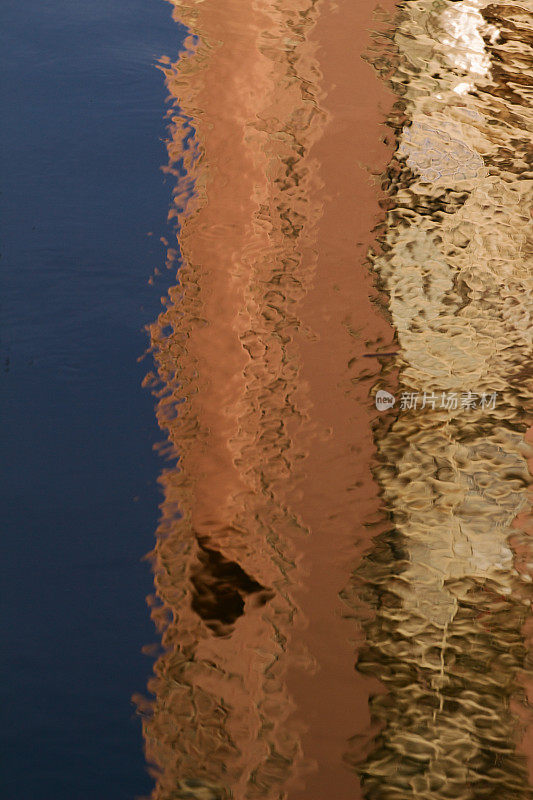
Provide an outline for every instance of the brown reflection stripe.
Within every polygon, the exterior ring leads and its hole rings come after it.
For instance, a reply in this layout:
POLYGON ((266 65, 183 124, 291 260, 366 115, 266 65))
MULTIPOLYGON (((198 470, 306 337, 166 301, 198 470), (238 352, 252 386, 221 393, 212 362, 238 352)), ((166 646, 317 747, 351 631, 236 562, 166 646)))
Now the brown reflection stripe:
POLYGON ((401 351, 394 351, 390 352, 376 353, 363 354, 363 357, 373 357, 390 356, 398 354, 401 351))

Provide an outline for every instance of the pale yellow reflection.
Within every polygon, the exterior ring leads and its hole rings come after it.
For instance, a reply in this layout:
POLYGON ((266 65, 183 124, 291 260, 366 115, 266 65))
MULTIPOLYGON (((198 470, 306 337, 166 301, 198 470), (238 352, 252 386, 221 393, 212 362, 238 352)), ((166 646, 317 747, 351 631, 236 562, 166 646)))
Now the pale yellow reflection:
POLYGON ((519 5, 418 0, 404 4, 391 32, 387 53, 392 85, 401 97, 401 116, 394 119, 399 144, 387 177, 391 208, 383 236, 384 251, 373 263, 389 294, 389 307, 401 347, 399 393, 499 393, 496 409, 403 410, 375 435, 381 459, 376 471, 393 527, 383 535, 359 572, 359 580, 376 606, 376 618, 367 625, 367 645, 360 654, 357 668, 384 680, 385 690, 371 705, 383 727, 371 754, 359 767, 367 798, 464 798, 495 797, 516 800, 533 796, 522 740, 527 713, 525 683, 529 668, 525 624, 530 617, 531 571, 517 568, 516 544, 528 547, 516 519, 530 510, 527 432, 533 410, 531 385, 533 269, 530 247, 532 184, 523 171, 529 149, 533 114, 522 100, 521 80, 514 87, 512 77, 525 68, 531 81, 532 20, 519 5))

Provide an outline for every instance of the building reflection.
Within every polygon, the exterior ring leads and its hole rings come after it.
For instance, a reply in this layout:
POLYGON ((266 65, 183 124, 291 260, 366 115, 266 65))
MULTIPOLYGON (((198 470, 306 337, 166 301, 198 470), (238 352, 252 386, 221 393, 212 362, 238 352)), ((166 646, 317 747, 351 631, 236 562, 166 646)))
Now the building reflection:
POLYGON ((299 9, 298 4, 222 3, 209 1, 199 4, 176 3, 176 19, 189 25, 188 51, 175 63, 162 63, 173 104, 169 171, 178 178, 171 218, 176 217, 182 258, 178 285, 170 291, 167 306, 150 332, 157 369, 158 421, 179 461, 162 475, 164 499, 153 559, 155 578, 154 616, 163 630, 163 647, 150 688, 156 700, 145 708, 144 729, 147 759, 154 765, 156 784, 152 798, 279 798, 301 762, 299 730, 290 717, 294 707, 285 682, 293 621, 299 610, 292 594, 298 574, 293 538, 307 535, 305 526, 286 498, 285 483, 297 477, 302 454, 294 447, 294 433, 307 419, 305 395, 299 388, 299 356, 293 341, 299 330, 298 304, 313 274, 312 222, 321 212, 321 201, 313 201, 313 172, 308 152, 324 121, 317 100, 317 68, 306 38, 316 15, 313 2, 299 9))
POLYGON ((400 98, 390 121, 397 134, 397 148, 384 182, 389 198, 381 252, 372 263, 389 296, 389 307, 401 347, 398 401, 403 393, 406 408, 389 415, 374 432, 378 451, 376 472, 390 523, 356 573, 357 586, 377 611, 366 627, 366 644, 358 655, 357 670, 380 678, 385 688, 371 700, 372 713, 382 728, 365 760, 353 747, 348 756, 361 775, 365 798, 524 798, 533 796, 522 738, 530 717, 527 705, 528 642, 523 628, 530 615, 531 583, 527 536, 517 523, 529 509, 527 490, 530 483, 525 435, 532 420, 531 353, 532 267, 529 246, 531 182, 524 179, 532 117, 525 100, 525 73, 531 78, 532 18, 517 4, 498 5, 477 0, 437 3, 415 0, 401 4, 397 19, 377 38, 373 60, 400 98), (460 407, 465 392, 497 394, 496 407, 460 407), (458 408, 442 408, 442 393, 456 393, 458 408))
POLYGON ((395 133, 395 150, 384 177, 381 217, 376 192, 358 161, 381 173, 387 162, 377 108, 387 98, 358 54, 371 13, 362 7, 297 0, 242 3, 235 0, 174 1, 175 17, 192 32, 179 61, 161 63, 171 98, 168 170, 177 184, 170 218, 179 233, 179 277, 150 333, 157 375, 148 376, 158 397, 157 418, 168 439, 169 464, 161 479, 164 496, 154 552, 155 597, 151 601, 163 642, 150 686, 154 699, 141 705, 147 758, 155 772, 153 800, 247 798, 306 800, 373 798, 525 798, 531 795, 523 735, 528 723, 527 688, 530 587, 527 537, 518 524, 529 508, 526 433, 531 417, 531 266, 527 259, 531 183, 525 180, 531 113, 525 102, 532 36, 530 20, 518 5, 489 4, 481 0, 408 0, 383 27, 370 58, 396 96, 387 124, 395 133), (381 387, 397 395, 394 409, 379 415, 368 397, 381 387), (465 392, 498 396, 493 406, 463 408, 460 401, 465 392), (374 288, 361 263, 381 219, 370 261, 380 292, 374 288), (458 396, 457 407, 442 407, 442 394, 458 396))

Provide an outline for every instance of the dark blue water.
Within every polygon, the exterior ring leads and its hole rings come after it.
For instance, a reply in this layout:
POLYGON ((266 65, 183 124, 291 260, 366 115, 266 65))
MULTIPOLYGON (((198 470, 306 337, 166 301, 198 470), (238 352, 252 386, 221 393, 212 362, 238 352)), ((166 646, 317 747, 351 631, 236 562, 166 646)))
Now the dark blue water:
POLYGON ((132 692, 143 691, 152 665, 140 648, 155 638, 145 601, 153 583, 143 556, 152 546, 159 499, 157 476, 161 464, 152 448, 158 438, 151 396, 139 386, 149 365, 137 361, 147 344, 143 326, 157 315, 165 278, 151 288, 147 278, 165 259, 159 237, 165 234, 170 191, 159 168, 165 160, 165 87, 154 61, 163 54, 176 57, 184 32, 170 20, 170 6, 159 0, 95 0, 83 4, 57 0, 4 0, 2 7, 2 240, 1 305, 2 465, 2 602, 1 749, 4 761, 1 796, 6 800, 115 800, 148 794, 152 783, 145 770, 139 722, 131 702, 132 692))

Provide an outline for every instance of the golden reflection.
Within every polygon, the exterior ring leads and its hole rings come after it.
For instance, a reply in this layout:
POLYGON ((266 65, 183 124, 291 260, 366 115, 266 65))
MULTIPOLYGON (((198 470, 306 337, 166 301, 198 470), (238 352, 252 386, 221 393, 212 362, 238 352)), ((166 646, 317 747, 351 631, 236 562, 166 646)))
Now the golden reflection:
POLYGON ((398 398, 412 396, 498 392, 495 408, 472 407, 440 408, 440 402, 391 414, 374 430, 379 459, 375 471, 392 527, 380 536, 356 574, 356 583, 377 611, 366 625, 367 643, 358 656, 358 670, 381 679, 386 689, 371 700, 372 714, 382 727, 371 753, 363 761, 354 748, 348 758, 358 768, 367 798, 532 798, 524 745, 524 724, 530 724, 527 695, 530 664, 525 624, 530 617, 531 567, 517 556, 528 551, 527 537, 518 525, 529 511, 530 449, 524 440, 532 415, 531 356, 532 335, 531 180, 526 171, 533 115, 525 100, 527 79, 531 87, 533 19, 520 4, 416 0, 402 3, 392 25, 377 38, 373 61, 400 97, 390 123, 397 133, 397 148, 384 182, 389 198, 381 251, 372 264, 389 296, 389 308, 401 347, 398 398))

